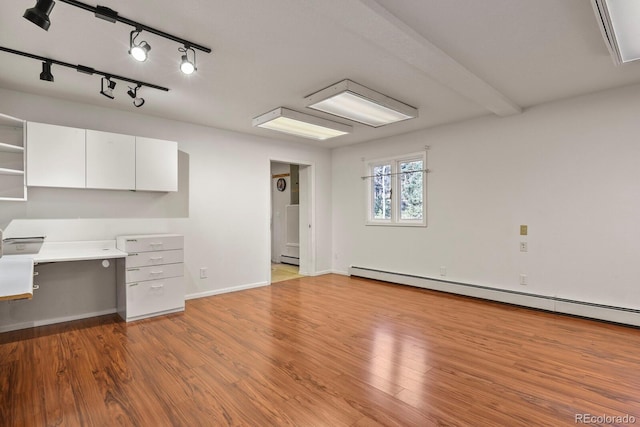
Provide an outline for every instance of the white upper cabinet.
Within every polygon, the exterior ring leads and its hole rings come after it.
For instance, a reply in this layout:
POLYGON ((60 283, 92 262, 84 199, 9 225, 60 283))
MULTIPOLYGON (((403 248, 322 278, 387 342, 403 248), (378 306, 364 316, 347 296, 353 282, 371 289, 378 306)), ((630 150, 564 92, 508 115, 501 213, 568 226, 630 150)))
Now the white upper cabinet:
POLYGON ((31 122, 27 122, 27 145, 26 149, 27 165, 27 186, 53 187, 85 188, 85 130, 74 128, 31 122))
MULTIPOLYGON (((177 142, 91 130, 87 130, 32 122, 27 122, 26 143, 26 182, 28 186, 151 191, 169 192, 178 190, 178 153, 177 142)), ((5 144, 0 144, 0 151, 11 151, 19 154, 14 157, 19 157, 22 147, 5 144)), ((14 174, 22 173, 19 169, 8 171, 14 174)), ((0 199, 3 192, 0 184, 0 199)))
POLYGON ((141 137, 136 137, 136 190, 149 191, 177 191, 178 183, 178 157, 177 142, 141 137))
POLYGON ((98 189, 134 190, 136 178, 136 140, 134 136, 103 132, 92 130, 86 130, 86 188, 98 189))

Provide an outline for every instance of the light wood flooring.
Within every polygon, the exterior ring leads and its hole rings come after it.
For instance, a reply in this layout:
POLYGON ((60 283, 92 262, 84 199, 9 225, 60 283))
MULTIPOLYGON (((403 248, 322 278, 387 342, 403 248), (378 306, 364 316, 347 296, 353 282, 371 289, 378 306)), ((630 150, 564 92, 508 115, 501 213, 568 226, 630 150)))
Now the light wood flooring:
POLYGON ((305 277, 299 274, 299 267, 295 265, 284 264, 278 263, 271 263, 271 283, 274 283, 297 278, 305 277))
POLYGON ((287 281, 260 288, 188 301, 186 312, 127 324, 113 315, 74 322, 0 334, 0 426, 8 426, 304 426, 420 426, 443 425, 478 426, 574 426, 576 413, 613 416, 631 414, 640 422, 640 330, 631 328, 362 279, 328 275, 287 281))

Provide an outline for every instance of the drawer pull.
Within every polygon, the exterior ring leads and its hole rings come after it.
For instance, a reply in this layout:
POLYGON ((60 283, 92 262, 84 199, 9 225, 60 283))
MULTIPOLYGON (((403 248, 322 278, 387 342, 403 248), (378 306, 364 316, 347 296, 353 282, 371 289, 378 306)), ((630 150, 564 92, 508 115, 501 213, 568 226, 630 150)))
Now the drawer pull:
POLYGON ((136 253, 129 253, 128 256, 137 256, 140 254, 136 253))
POLYGON ((163 271, 161 270, 159 271, 150 271, 150 273, 148 274, 154 275, 158 275, 163 273, 163 271))
POLYGON ((149 245, 152 246, 161 246, 164 244, 161 242, 150 242, 149 245))
POLYGON ((157 285, 153 285, 149 288, 154 289, 160 289, 164 287, 164 284, 155 284, 157 285))
POLYGON ((131 269, 127 269, 127 271, 140 271, 140 269, 138 268, 129 268, 131 269))
POLYGON ((160 256, 162 257, 150 257, 149 259, 152 261, 158 261, 163 260, 164 257, 160 256))

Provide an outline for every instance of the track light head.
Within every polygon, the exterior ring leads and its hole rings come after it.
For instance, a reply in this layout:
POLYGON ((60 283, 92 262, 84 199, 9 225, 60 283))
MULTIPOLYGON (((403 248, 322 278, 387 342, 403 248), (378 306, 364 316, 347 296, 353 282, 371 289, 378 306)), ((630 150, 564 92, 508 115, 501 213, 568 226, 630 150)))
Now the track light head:
POLYGON ((111 77, 103 77, 101 80, 101 89, 100 93, 106 97, 112 99, 114 99, 113 90, 116 86, 116 82, 111 80, 111 77))
POLYGON ((142 106, 145 102, 144 98, 139 97, 137 96, 137 92, 141 87, 140 83, 138 86, 134 88, 130 87, 128 91, 127 92, 130 97, 133 98, 133 105, 138 108, 142 106))
POLYGON ((40 75, 40 80, 51 82, 54 82, 54 77, 51 72, 51 67, 52 63, 48 61, 44 61, 42 64, 42 71, 40 75))
POLYGON ((145 41, 141 41, 140 43, 136 43, 136 39, 142 30, 140 29, 136 29, 130 33, 130 48, 129 53, 132 57, 138 61, 143 62, 147 60, 149 51, 151 50, 151 46, 145 41))
POLYGON ((180 69, 183 73, 188 75, 191 74, 195 71, 195 67, 188 59, 187 55, 183 55, 180 67, 180 69))
POLYGON ((179 52, 183 53, 181 60, 180 69, 184 74, 189 75, 196 71, 197 69, 195 65, 196 58, 195 55, 195 50, 190 47, 186 45, 182 48, 178 48, 179 52), (193 60, 194 61, 190 61, 188 57, 189 52, 192 52, 193 60))
POLYGON ((51 23, 49 17, 49 15, 53 8, 55 4, 55 0, 37 0, 35 7, 27 9, 26 10, 23 16, 25 18, 46 31, 48 31, 51 23))

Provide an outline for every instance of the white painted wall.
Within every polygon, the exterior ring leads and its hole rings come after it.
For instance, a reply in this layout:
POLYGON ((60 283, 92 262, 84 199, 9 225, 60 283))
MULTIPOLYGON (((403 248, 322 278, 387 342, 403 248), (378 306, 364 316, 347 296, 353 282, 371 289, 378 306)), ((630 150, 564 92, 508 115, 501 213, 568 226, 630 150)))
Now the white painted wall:
POLYGON ((141 233, 181 233, 185 235, 185 275, 188 295, 207 295, 269 282, 270 264, 269 214, 270 210, 270 158, 285 158, 289 161, 314 165, 317 201, 315 205, 317 270, 331 269, 331 243, 330 152, 326 149, 253 136, 143 115, 144 110, 120 111, 0 89, 0 112, 33 121, 178 141, 180 153, 180 191, 176 193, 153 193, 118 191, 29 188, 29 202, 0 202, 0 228, 6 228, 5 237, 22 234, 45 233, 50 241, 112 239, 118 234, 141 233), (199 279, 199 267, 208 267, 209 279, 199 279))
POLYGON ((436 278, 440 278, 440 266, 447 266, 447 279, 461 282, 609 305, 640 309, 640 293, 636 290, 640 271, 640 155, 640 85, 526 109, 522 115, 501 118, 489 117, 334 150, 332 154, 334 271, 346 272, 351 265, 436 278), (365 226, 365 184, 359 177, 364 174, 363 160, 414 152, 431 145, 428 155, 428 228, 413 228, 365 226), (519 252, 519 224, 529 225, 528 253, 519 252), (528 275, 529 286, 519 285, 519 274, 528 275))

